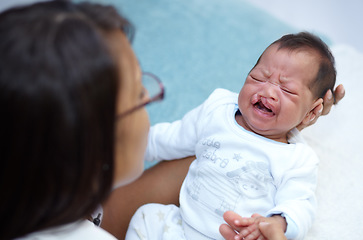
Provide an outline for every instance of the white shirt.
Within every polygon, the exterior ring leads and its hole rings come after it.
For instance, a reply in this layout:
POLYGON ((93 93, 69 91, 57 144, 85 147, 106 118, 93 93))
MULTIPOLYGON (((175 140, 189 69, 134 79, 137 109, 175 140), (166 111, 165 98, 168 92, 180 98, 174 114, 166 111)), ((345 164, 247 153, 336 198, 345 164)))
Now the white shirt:
POLYGON ((102 240, 116 240, 116 238, 106 231, 101 228, 96 226, 88 220, 83 220, 77 222, 58 227, 51 228, 46 230, 35 232, 20 238, 16 238, 19 240, 56 240, 60 239, 75 240, 87 239, 102 240))

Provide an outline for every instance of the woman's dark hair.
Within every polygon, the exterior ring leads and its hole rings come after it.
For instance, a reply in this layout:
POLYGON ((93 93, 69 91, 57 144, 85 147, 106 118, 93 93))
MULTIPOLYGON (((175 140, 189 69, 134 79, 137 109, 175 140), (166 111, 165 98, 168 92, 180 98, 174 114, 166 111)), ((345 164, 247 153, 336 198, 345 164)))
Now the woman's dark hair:
POLYGON ((11 9, 0 14, 0 107, 1 111, 0 124, 0 157, 1 161, 0 180, 0 215, 1 219, 0 239, 10 239, 39 230, 72 222, 87 217, 108 195, 111 190, 113 179, 116 99, 119 88, 119 78, 117 66, 104 40, 104 33, 119 29, 132 38, 132 27, 113 7, 87 3, 74 4, 69 1, 50 1, 11 9))
MULTIPOLYGON (((317 59, 320 61, 319 68, 316 78, 312 80, 309 87, 313 93, 315 97, 319 98, 323 98, 329 88, 334 95, 333 89, 336 81, 336 76, 335 61, 333 56, 329 48, 319 37, 307 32, 301 32, 296 34, 288 34, 283 36, 279 39, 272 43, 270 46, 277 44, 279 49, 285 49, 293 51, 297 51, 301 50, 306 51, 314 51, 319 55, 320 59, 317 59)), ((256 64, 257 65, 260 59, 259 59, 256 64)))

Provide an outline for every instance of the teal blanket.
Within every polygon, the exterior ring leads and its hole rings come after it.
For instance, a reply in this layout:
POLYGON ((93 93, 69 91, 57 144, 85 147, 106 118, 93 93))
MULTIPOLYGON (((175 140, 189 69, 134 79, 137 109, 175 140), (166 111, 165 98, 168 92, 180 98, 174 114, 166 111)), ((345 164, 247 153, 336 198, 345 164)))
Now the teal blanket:
POLYGON ((238 92, 242 86, 248 72, 254 65, 260 55, 267 46, 282 35, 296 30, 243 0, 104 0, 99 2, 114 5, 135 25, 136 31, 133 47, 139 59, 143 71, 149 71, 160 77, 166 88, 166 94, 164 102, 152 104, 148 109, 150 116, 151 124, 164 121, 171 121, 179 119, 188 111, 200 104, 216 88, 224 88, 238 92))

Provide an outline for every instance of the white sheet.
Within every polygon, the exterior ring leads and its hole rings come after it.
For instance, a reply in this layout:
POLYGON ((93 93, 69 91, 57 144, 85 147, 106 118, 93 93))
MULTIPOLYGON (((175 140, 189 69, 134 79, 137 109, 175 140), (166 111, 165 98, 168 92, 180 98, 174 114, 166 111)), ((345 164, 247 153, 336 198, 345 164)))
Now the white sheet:
POLYGON ((303 135, 310 145, 315 149, 321 160, 317 193, 319 204, 317 218, 306 240, 332 240, 337 239, 342 240, 354 240, 363 239, 363 145, 361 141, 363 118, 363 54, 359 53, 352 48, 347 46, 337 45, 331 47, 333 53, 336 59, 336 65, 338 74, 337 81, 344 84, 346 91, 346 96, 331 112, 328 116, 321 117, 315 125, 308 128, 303 131, 303 135))

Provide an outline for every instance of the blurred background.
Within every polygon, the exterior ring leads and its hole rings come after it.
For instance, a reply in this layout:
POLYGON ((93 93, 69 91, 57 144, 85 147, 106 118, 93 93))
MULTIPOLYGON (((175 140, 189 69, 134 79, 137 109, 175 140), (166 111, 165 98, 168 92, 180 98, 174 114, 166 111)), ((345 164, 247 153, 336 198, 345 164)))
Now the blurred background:
POLYGON ((325 35, 332 39, 333 43, 338 44, 345 44, 353 47, 363 53, 363 13, 363 0, 307 0, 301 1, 291 0, 246 0, 254 5, 259 7, 275 17, 301 30, 315 31, 325 35))
MULTIPOLYGON (((264 10, 273 16, 299 29, 311 31, 316 31, 326 35, 332 39, 334 43, 346 44, 351 46, 363 53, 363 30, 362 26, 363 22, 363 0, 307 0, 301 1, 291 0, 245 0, 248 2, 264 10)), ((0 0, 0 11, 3 9, 16 3, 23 3, 34 2, 34 0, 0 0)), ((138 1, 136 0, 128 0, 131 1, 138 1)))

